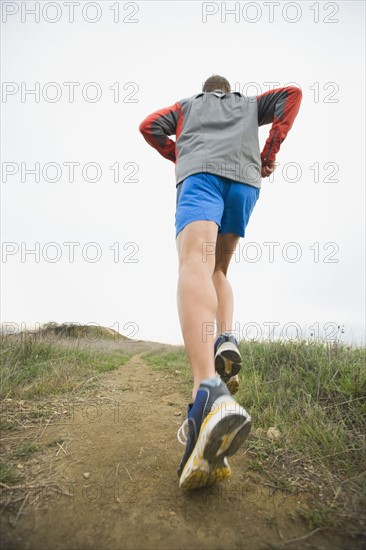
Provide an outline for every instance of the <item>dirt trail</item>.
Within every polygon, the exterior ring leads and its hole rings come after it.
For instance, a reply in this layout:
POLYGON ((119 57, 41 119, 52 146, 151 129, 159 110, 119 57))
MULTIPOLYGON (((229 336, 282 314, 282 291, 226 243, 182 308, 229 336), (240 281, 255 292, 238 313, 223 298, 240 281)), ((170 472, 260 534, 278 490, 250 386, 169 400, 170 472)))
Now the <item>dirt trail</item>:
POLYGON ((74 401, 67 417, 57 424, 43 424, 42 430, 28 429, 27 439, 34 437, 43 445, 49 444, 42 456, 29 459, 29 468, 42 472, 43 478, 57 480, 47 491, 29 494, 20 513, 4 514, 2 525, 4 549, 114 549, 243 549, 286 548, 290 549, 313 548, 350 548, 333 534, 317 532, 309 536, 309 528, 299 519, 291 519, 291 513, 304 503, 299 497, 277 493, 273 495, 269 486, 248 468, 248 459, 245 453, 248 443, 230 460, 233 472, 232 480, 186 495, 179 490, 176 470, 184 449, 176 440, 176 432, 185 417, 188 394, 173 374, 153 370, 145 364, 141 353, 134 355, 127 364, 101 378, 97 389, 91 397, 74 401), (302 540, 289 541, 306 536, 302 540))

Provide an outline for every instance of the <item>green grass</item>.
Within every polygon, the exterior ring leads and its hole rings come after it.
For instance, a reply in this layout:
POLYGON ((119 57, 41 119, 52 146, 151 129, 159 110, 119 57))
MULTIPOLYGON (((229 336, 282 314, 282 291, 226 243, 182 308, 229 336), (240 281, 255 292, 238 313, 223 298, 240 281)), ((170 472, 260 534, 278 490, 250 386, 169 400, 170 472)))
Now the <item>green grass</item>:
POLYGON ((330 468, 335 467, 347 475, 353 475, 359 470, 362 453, 366 423, 365 399, 366 387, 365 350, 338 345, 329 348, 320 343, 309 345, 305 342, 275 342, 266 344, 252 343, 241 343, 243 362, 241 374, 241 385, 237 400, 249 409, 256 427, 267 429, 271 426, 276 426, 282 434, 280 442, 283 447, 289 447, 308 459, 320 460, 330 468))
POLYGON ((308 523, 310 528, 312 529, 324 527, 328 525, 329 521, 332 511, 328 506, 323 505, 319 505, 311 509, 304 509, 299 513, 308 523))
POLYGON ((160 350, 148 352, 144 353, 143 357, 154 369, 164 371, 178 371, 183 375, 187 369, 188 364, 187 361, 187 357, 184 348, 178 346, 177 350, 171 351, 160 350))
POLYGON ((25 442, 22 446, 15 449, 12 455, 14 458, 27 457, 40 450, 39 446, 34 444, 31 442, 25 442))
POLYGON ((191 386, 191 375, 185 351, 183 347, 177 347, 177 350, 171 351, 160 350, 143 353, 143 359, 155 370, 169 372, 180 377, 184 384, 187 391, 191 386))
POLYGON ((0 342, 0 355, 2 366, 0 392, 0 397, 6 397, 26 399, 41 398, 63 394, 74 390, 89 379, 114 369, 126 363, 129 357, 119 352, 100 352, 90 349, 83 349, 76 346, 60 346, 30 334, 25 334, 20 337, 5 337, 0 342))
POLYGON ((12 465, 7 462, 0 462, 0 482, 7 485, 13 485, 19 481, 19 477, 15 469, 12 465))

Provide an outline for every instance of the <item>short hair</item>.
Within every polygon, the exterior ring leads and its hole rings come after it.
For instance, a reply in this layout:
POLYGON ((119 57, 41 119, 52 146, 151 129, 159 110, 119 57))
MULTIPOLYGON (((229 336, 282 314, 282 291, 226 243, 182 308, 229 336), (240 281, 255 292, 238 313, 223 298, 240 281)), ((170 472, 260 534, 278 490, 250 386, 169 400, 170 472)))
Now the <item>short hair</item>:
POLYGON ((212 75, 204 82, 202 90, 204 92, 211 92, 217 89, 219 89, 225 93, 226 93, 230 92, 231 88, 230 84, 227 79, 222 76, 218 75, 212 75))

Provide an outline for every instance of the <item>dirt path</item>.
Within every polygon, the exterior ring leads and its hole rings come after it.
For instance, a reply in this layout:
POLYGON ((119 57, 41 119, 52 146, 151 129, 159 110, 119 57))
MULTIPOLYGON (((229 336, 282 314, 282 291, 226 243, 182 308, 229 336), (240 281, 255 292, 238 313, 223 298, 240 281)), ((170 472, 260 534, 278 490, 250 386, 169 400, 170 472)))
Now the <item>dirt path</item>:
POLYGON ((29 467, 46 479, 56 480, 47 490, 29 492, 22 509, 3 516, 3 549, 114 549, 225 549, 310 548, 350 548, 333 534, 317 532, 309 536, 309 528, 299 519, 291 519, 291 513, 305 503, 296 496, 275 493, 254 473, 248 470, 248 460, 245 453, 248 443, 230 461, 233 472, 231 480, 191 494, 184 494, 179 490, 176 470, 184 449, 176 440, 176 431, 184 419, 188 396, 174 375, 153 370, 144 363, 141 354, 137 354, 124 366, 103 376, 94 395, 68 405, 68 417, 57 423, 43 424, 42 430, 28 429, 27 438, 34 438, 46 448, 41 457, 29 458, 29 467))

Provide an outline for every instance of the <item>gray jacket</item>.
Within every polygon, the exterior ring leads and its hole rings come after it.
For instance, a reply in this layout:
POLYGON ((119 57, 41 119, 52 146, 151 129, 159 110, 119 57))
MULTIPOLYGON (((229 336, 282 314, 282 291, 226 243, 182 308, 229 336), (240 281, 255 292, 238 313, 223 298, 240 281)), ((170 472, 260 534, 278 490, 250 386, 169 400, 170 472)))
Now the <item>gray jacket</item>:
POLYGON ((176 185, 193 173, 206 172, 226 177, 234 181, 251 185, 257 188, 261 188, 261 168, 264 164, 275 161, 277 152, 291 127, 299 109, 302 97, 301 90, 295 86, 272 90, 258 96, 247 97, 237 92, 224 93, 220 90, 209 92, 202 92, 191 97, 180 100, 173 105, 154 112, 141 122, 139 129, 146 141, 163 156, 175 163, 176 185), (259 146, 258 127, 272 122, 270 133, 262 153, 259 146), (168 137, 172 135, 176 136, 175 142, 168 137))

